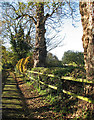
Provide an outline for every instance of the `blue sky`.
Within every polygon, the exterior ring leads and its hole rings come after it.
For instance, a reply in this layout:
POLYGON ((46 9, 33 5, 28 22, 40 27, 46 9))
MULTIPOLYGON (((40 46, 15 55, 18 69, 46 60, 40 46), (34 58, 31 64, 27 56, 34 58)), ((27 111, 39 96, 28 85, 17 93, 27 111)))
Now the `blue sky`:
POLYGON ((70 21, 71 20, 67 20, 67 21, 63 27, 62 28, 61 34, 63 37, 63 34, 66 34, 66 36, 64 40, 62 41, 63 45, 62 47, 58 47, 55 49, 54 49, 51 51, 50 52, 57 56, 59 59, 60 61, 65 51, 71 50, 76 51, 83 52, 84 51, 83 48, 82 40, 83 30, 81 21, 79 21, 77 25, 78 27, 75 28, 74 25, 73 27, 70 21))
MULTIPOLYGON (((77 24, 76 22, 77 26, 75 29, 72 25, 72 24, 71 20, 65 20, 65 24, 62 26, 61 27, 61 32, 60 33, 61 37, 65 37, 64 36, 66 33, 65 39, 62 41, 63 45, 62 47, 58 47, 55 49, 54 49, 51 51, 50 52, 57 56, 59 60, 61 60, 63 55, 65 51, 71 50, 76 51, 82 51, 83 52, 82 38, 83 32, 81 21, 80 20, 77 24)), ((6 1, 8 0, 3 0, 6 1)), ((17 0, 13 0, 15 1, 17 0)))

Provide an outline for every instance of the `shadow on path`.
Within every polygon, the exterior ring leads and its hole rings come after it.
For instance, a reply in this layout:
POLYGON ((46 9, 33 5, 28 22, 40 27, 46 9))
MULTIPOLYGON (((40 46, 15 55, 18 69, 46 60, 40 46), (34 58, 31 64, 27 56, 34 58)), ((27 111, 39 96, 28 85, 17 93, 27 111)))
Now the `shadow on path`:
POLYGON ((38 119, 31 117, 33 118, 29 118, 29 113, 30 115, 28 108, 27 108, 25 100, 23 95, 18 87, 18 85, 15 79, 14 74, 10 72, 9 76, 7 77, 5 81, 6 81, 4 85, 3 89, 2 93, 3 91, 2 98, 2 120, 7 119, 11 120, 14 119, 12 120, 16 119, 21 120, 21 119, 23 120, 25 119, 30 120, 28 119, 32 120, 36 120, 38 119))

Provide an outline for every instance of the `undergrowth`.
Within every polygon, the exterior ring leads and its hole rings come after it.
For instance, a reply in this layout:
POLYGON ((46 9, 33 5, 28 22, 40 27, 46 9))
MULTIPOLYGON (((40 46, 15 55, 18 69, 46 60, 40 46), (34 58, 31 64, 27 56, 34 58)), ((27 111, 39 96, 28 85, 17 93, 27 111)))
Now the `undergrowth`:
MULTIPOLYGON (((89 106, 89 108, 87 108, 87 105, 90 104, 84 101, 80 103, 79 104, 79 100, 76 98, 72 98, 74 97, 65 94, 60 91, 54 90, 51 89, 44 85, 41 85, 39 86, 33 82, 32 81, 31 85, 34 85, 35 89, 37 90, 40 95, 44 95, 46 94, 47 96, 43 98, 45 103, 47 103, 51 105, 50 108, 52 110, 55 112, 59 112, 57 113, 61 115, 61 118, 59 119, 63 120, 65 117, 72 118, 74 120, 80 119, 78 120, 84 120, 88 118, 88 120, 93 120, 91 115, 92 113, 93 115, 92 110, 89 106), (82 108, 78 107, 81 105, 82 108), (86 108, 83 107, 86 106, 86 108), (89 115, 90 113, 90 117, 89 115)), ((51 78, 45 75, 46 76, 41 77, 41 79, 40 79, 36 76, 34 76, 38 81, 38 79, 40 80, 43 82, 45 82, 45 84, 49 84, 57 87, 61 89, 63 89, 62 86, 63 85, 61 80, 59 78, 62 76, 70 76, 78 78, 85 78, 85 69, 83 68, 75 67, 69 66, 71 67, 59 68, 60 67, 52 68, 33 68, 32 70, 36 71, 41 72, 44 74, 53 74, 57 76, 59 77, 57 77, 51 78)), ((70 88, 71 91, 71 89, 75 90, 76 89, 78 92, 77 94, 79 93, 80 96, 81 93, 83 93, 83 87, 80 82, 78 85, 74 82, 67 82, 63 81, 65 89, 65 90, 70 88), (76 87, 77 87, 79 88, 79 92, 77 89, 76 87), (66 82, 66 86, 65 84, 66 82), (82 89, 82 92, 81 91, 82 89)), ((27 83, 30 84, 30 82, 27 83)))

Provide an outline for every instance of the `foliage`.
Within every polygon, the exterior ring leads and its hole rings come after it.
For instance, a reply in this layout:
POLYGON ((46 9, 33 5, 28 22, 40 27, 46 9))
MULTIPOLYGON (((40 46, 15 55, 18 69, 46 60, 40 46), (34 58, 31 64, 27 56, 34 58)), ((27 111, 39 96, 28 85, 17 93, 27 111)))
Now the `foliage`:
POLYGON ((18 58, 18 60, 22 58, 24 58, 28 55, 27 54, 31 48, 31 47, 27 42, 26 40, 25 42, 25 37, 24 30, 20 24, 20 27, 16 35, 13 35, 11 32, 11 38, 10 42, 12 46, 12 49, 14 53, 18 58))
POLYGON ((75 68, 73 72, 72 70, 71 74, 70 72, 69 75, 75 78, 81 78, 85 79, 86 77, 86 72, 84 68, 78 68, 80 69, 75 68))
POLYGON ((84 66, 84 56, 82 52, 76 52, 72 51, 68 50, 70 51, 65 52, 63 57, 62 58, 62 63, 65 64, 73 64, 74 63, 78 66, 84 66))
MULTIPOLYGON (((42 95, 48 92, 50 93, 48 94, 47 94, 45 102, 47 103, 54 104, 55 104, 54 109, 55 110, 62 113, 63 114, 69 114, 75 112, 75 106, 79 107, 76 105, 76 101, 77 102, 79 100, 72 98, 74 97, 66 98, 70 96, 68 96, 64 94, 62 98, 62 96, 60 92, 59 93, 58 95, 56 91, 50 92, 52 91, 47 89, 49 88, 45 87, 43 88, 48 91, 46 92, 44 92, 42 88, 42 90, 39 88, 38 92, 42 95), (64 100, 63 98, 64 96, 64 100)), ((55 84, 56 86, 56 78, 52 79, 54 80, 52 82, 50 78, 49 77, 50 81, 50 83, 47 77, 44 77, 44 80, 41 76, 41 81, 47 82, 46 81, 47 79, 48 84, 55 84)), ((39 70, 40 72, 44 72, 44 75, 47 69, 48 71, 48 68, 34 68, 32 69, 37 71, 39 70)), ((75 97, 77 97, 81 99, 86 101, 91 102, 88 98, 86 98, 76 95, 77 94, 76 92, 75 97)), ((87 112, 85 109, 85 112, 82 110, 81 113, 83 115, 85 116, 82 116, 78 117, 81 118, 81 119, 85 117, 86 117, 87 112), (85 113, 85 115, 84 114, 85 113)), ((78 70, 76 69, 82 70, 82 68, 78 67, 73 67, 74 70, 78 70)), ((74 87, 76 85, 75 81, 73 84, 71 81, 69 85, 71 86, 72 83, 74 87)), ((72 66, 70 66, 70 70, 72 73, 72 66)), ((80 90, 82 94, 81 88, 80 86, 80 90)), ((72 95, 72 94, 68 92, 68 94, 72 95)), ((69 67, 65 67, 65 69, 67 68, 69 67)), ((79 84, 77 87, 79 88, 79 84)), ((57 88, 59 87, 61 86, 57 86, 57 88)), ((61 84, 60 80, 59 83, 61 84)), ((35 73, 34 76, 36 76, 35 73)), ((76 87, 77 91, 78 91, 78 90, 76 87)), ((82 104, 78 103, 77 104, 81 104, 80 105, 82 104)), ((67 86, 66 84, 66 86, 65 89, 67 86)))
POLYGON ((4 46, 2 46, 2 66, 4 67, 7 61, 7 60, 6 47, 4 46))
POLYGON ((28 56, 28 57, 20 59, 17 63, 16 66, 16 70, 21 73, 24 72, 22 73, 26 72, 27 69, 31 69, 32 68, 34 63, 33 58, 32 56, 28 56))
POLYGON ((58 60, 57 56, 53 55, 53 54, 48 52, 46 59, 46 66, 49 67, 57 67, 61 66, 61 62, 58 60))
POLYGON ((53 72, 53 74, 57 75, 61 77, 62 76, 67 76, 69 72, 70 73, 76 68, 72 66, 70 66, 68 67, 55 69, 53 72))
MULTIPOLYGON (((50 50, 58 46, 59 43, 59 46, 62 41, 62 36, 60 39, 59 34, 58 35, 56 34, 62 32, 59 30, 60 24, 59 25, 60 21, 62 24, 62 18, 70 18, 70 17, 74 19, 77 15, 76 10, 78 4, 77 2, 73 2, 69 1, 70 2, 65 1, 59 2, 52 1, 50 2, 25 2, 27 3, 19 2, 15 2, 11 3, 7 2, 8 3, 4 2, 2 5, 4 10, 3 13, 4 17, 3 18, 5 23, 7 23, 6 26, 7 30, 13 32, 17 33, 15 34, 12 33, 11 39, 13 39, 11 43, 12 44, 14 44, 14 48, 16 46, 17 42, 15 42, 14 38, 16 34, 18 34, 17 30, 19 25, 19 24, 23 23, 24 29, 25 27, 27 28, 28 24, 27 26, 24 25, 28 23, 28 21, 30 22, 29 25, 34 26, 34 30, 33 33, 35 33, 31 36, 34 36, 36 31, 36 35, 35 40, 36 41, 35 48, 36 48, 35 55, 35 59, 36 63, 35 66, 39 65, 37 64, 42 64, 38 66, 44 66, 45 62, 46 54, 46 46, 49 47, 50 45, 50 50), (49 28, 51 29, 51 36, 50 34, 49 38, 47 34, 47 40, 45 40, 45 36, 46 30, 47 29, 49 34, 50 29, 49 31, 48 27, 49 28), (42 49, 38 56, 42 56, 43 58, 43 55, 41 55, 42 52, 45 53, 44 56, 44 62, 43 59, 41 57, 37 57, 37 54, 39 49, 42 49), (54 39, 54 41, 53 42, 50 40, 54 39), (32 21, 32 25, 30 24, 32 21), (54 34, 52 34, 53 31, 54 34), (38 59, 37 61, 36 58, 38 59), (39 63, 36 62, 38 62, 39 60, 39 63), (46 29, 45 28, 46 25, 46 29), (42 35, 41 33, 42 31, 42 35), (47 42, 47 46, 46 44, 47 42), (8 9, 5 9, 6 8, 8 9), (52 27, 49 27, 50 26, 52 27)), ((19 56, 19 59, 23 58, 24 56, 26 57, 24 53, 25 53, 24 49, 23 48, 24 45, 20 47, 22 51, 20 51, 20 49, 16 47, 16 52, 19 56), (23 50, 23 54, 22 52, 23 50)), ((22 38, 18 38, 21 39, 23 39, 23 35, 22 34, 22 38)), ((19 41, 22 42, 24 41, 19 41)), ((26 46, 25 48, 27 48, 26 46)), ((30 34, 30 31, 29 32, 30 34)), ((63 38, 64 40, 64 37, 63 38)))
MULTIPOLYGON (((57 73, 59 73, 59 71, 64 71, 64 70, 71 73, 74 69, 82 69, 80 67, 75 67, 75 66, 65 66, 65 67, 49 67, 49 68, 44 68, 44 67, 36 67, 36 68, 32 68, 32 71, 36 71, 46 74, 48 73, 49 74, 59 75, 57 73)), ((85 69, 83 68, 83 69, 85 69)), ((63 73, 63 72, 62 72, 63 73)), ((66 72, 65 73, 66 73, 66 72)), ((64 74, 63 74, 64 75, 64 74)))
MULTIPOLYGON (((86 74, 85 75, 86 72, 84 68, 72 66, 66 66, 64 67, 51 67, 47 68, 41 67, 32 68, 32 71, 36 71, 45 74, 43 75, 48 74, 52 74, 58 77, 67 76, 69 76, 79 78, 85 78, 86 74)), ((53 79, 52 77, 51 81, 52 81, 56 78, 53 79)), ((43 80, 46 81, 46 79, 43 80)), ((57 81, 57 78, 56 79, 57 81)), ((48 82, 48 79, 47 80, 48 82)))
POLYGON ((6 47, 4 46, 2 46, 2 67, 4 68, 8 68, 13 69, 17 62, 17 60, 16 56, 14 56, 13 52, 6 50, 6 47))
POLYGON ((26 58, 23 64, 23 71, 27 71, 25 70, 30 69, 32 68, 34 63, 33 59, 34 58, 30 56, 26 58))
POLYGON ((17 56, 15 56, 15 55, 12 51, 8 51, 7 49, 7 54, 8 58, 7 59, 7 63, 8 67, 12 67, 14 69, 15 66, 17 62, 17 56))

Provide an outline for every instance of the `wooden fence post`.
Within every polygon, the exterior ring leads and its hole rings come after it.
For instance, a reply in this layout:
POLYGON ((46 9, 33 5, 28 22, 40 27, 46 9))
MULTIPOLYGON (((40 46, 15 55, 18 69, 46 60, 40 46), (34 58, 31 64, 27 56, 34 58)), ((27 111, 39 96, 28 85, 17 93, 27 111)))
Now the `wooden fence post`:
POLYGON ((40 75, 38 73, 38 80, 37 85, 39 89, 41 88, 40 85, 40 75))
POLYGON ((60 97, 61 100, 63 97, 63 93, 64 95, 63 91, 62 93, 63 87, 61 79, 61 76, 59 76, 58 79, 57 92, 57 93, 60 97))

